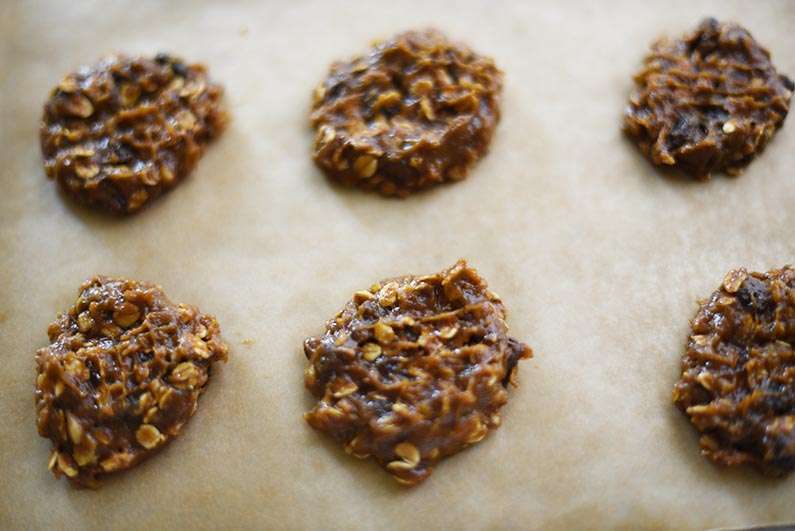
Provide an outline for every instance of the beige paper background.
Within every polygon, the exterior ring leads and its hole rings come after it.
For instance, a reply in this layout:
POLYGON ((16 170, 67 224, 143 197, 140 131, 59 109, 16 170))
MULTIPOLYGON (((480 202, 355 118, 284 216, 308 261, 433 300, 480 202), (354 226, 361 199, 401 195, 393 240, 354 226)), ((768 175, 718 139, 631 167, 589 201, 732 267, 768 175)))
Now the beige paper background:
POLYGON ((794 118, 743 176, 693 184, 660 176, 621 135, 619 126, 631 79, 650 41, 662 33, 680 34, 708 14, 742 21, 771 52, 780 71, 795 75, 795 1, 436 2, 430 1, 372 2, 5 2, 0 5, 0 451, 0 528, 385 528, 420 529, 644 527, 695 528, 795 521, 794 478, 774 481, 747 470, 721 471, 699 456, 695 432, 669 401, 695 300, 712 292, 728 269, 741 265, 764 270, 795 261, 794 118), (519 387, 504 411, 504 426, 482 443, 440 465, 429 481, 414 490, 403 489, 372 463, 352 459, 302 422, 310 400, 302 385, 302 338, 316 333, 353 292, 383 277, 438 271, 466 256, 506 301, 512 333, 532 345, 537 357, 521 366, 519 387), (72 302, 81 281, 95 272, 158 281, 174 300, 193 303, 218 317, 232 352, 181 438, 141 467, 110 481, 99 491, 77 491, 45 470, 50 444, 36 435, 33 396, 35 350, 46 344, 46 325, 72 302), (310 163, 309 95, 331 61, 363 51, 371 39, 416 26, 436 26, 494 58, 506 74, 503 115, 491 152, 465 180, 400 202, 330 185, 310 163), (69 70, 112 51, 152 53, 166 49, 209 65, 211 74, 225 84, 233 122, 188 181, 137 216, 118 221, 66 203, 42 173, 37 122, 49 89, 69 70))

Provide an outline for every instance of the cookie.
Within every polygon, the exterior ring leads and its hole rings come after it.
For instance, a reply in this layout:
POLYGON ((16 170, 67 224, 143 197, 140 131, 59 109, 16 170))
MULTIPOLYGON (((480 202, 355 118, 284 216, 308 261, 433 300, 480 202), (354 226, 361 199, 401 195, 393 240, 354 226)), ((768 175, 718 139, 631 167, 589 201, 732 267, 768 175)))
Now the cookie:
POLYGON ((332 180, 394 196, 404 196, 439 183, 463 179, 472 165, 486 153, 500 116, 500 94, 502 86, 502 74, 491 59, 478 55, 465 46, 450 41, 436 30, 404 32, 374 46, 366 55, 332 65, 329 75, 315 90, 310 121, 316 132, 313 155, 316 163, 332 180))
POLYGON ((99 486, 98 477, 130 468, 160 449, 179 434, 198 406, 198 399, 208 383, 213 362, 227 360, 227 347, 219 337, 220 329, 214 317, 201 313, 195 307, 172 303, 158 286, 130 280, 95 277, 83 284, 75 304, 48 327, 50 345, 37 351, 36 409, 39 434, 51 440, 54 446, 48 468, 58 477, 63 474, 77 486, 99 486))
POLYGON ((133 213, 183 180, 195 166, 209 142, 221 135, 228 118, 221 102, 223 89, 210 81, 203 65, 190 65, 175 57, 159 53, 155 58, 113 56, 66 76, 52 92, 44 108, 40 137, 46 174, 57 182, 66 194, 84 204, 117 214, 133 213))
POLYGON ((786 76, 778 73, 771 62, 769 52, 757 43, 747 30, 736 24, 719 22, 711 18, 703 21, 695 31, 677 40, 662 39, 653 44, 641 70, 635 75, 635 88, 624 116, 625 131, 636 143, 645 156, 655 165, 672 168, 696 179, 707 179, 714 171, 736 176, 759 154, 785 120, 795 84, 786 76))
POLYGON ((769 474, 782 475, 795 469, 795 269, 788 267, 765 273, 748 273, 744 268, 729 272, 722 284, 701 306, 692 323, 692 330, 682 362, 682 375, 673 392, 674 404, 684 412, 701 435, 700 442, 702 454, 718 464, 729 466, 750 464, 769 474))
POLYGON ((452 267, 434 275, 403 277, 384 281, 356 294, 329 323, 323 336, 306 339, 304 348, 308 363, 305 373, 305 386, 319 401, 304 417, 311 426, 343 444, 347 452, 361 458, 372 457, 402 484, 414 485, 428 477, 439 460, 481 440, 501 423, 499 410, 508 400, 507 387, 515 376, 518 362, 533 354, 528 346, 508 336, 504 307, 500 299, 488 289, 485 281, 462 260, 452 267))

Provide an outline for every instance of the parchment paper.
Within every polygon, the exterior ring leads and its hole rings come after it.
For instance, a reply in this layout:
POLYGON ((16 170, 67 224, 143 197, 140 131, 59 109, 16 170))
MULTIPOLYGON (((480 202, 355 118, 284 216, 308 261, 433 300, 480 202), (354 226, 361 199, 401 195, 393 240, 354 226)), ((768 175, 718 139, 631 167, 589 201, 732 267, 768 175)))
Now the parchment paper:
POLYGON ((740 177, 694 183, 663 177, 620 133, 621 116, 635 71, 650 42, 662 33, 681 35, 707 14, 741 21, 771 51, 779 71, 795 75, 795 1, 770 1, 434 2, 430 1, 370 2, 18 2, 6 0, 0 6, 0 136, 0 528, 385 528, 418 529, 646 527, 679 529, 795 521, 794 478, 774 481, 749 470, 719 470, 699 455, 695 431, 669 400, 697 298, 709 295, 732 266, 763 270, 795 261, 794 123, 791 117, 763 155, 740 177), (501 428, 478 445, 442 463, 426 483, 410 491, 399 486, 372 462, 358 461, 306 425, 301 416, 311 403, 302 383, 302 338, 317 333, 353 292, 387 276, 438 271, 461 257, 469 258, 505 301, 513 334, 533 346, 536 358, 523 364, 501 428), (46 467, 50 443, 36 435, 33 397, 35 349, 47 344, 46 325, 71 304, 81 281, 97 272, 159 282, 174 300, 192 303, 217 316, 232 351, 180 438, 144 465, 107 482, 100 491, 78 491, 52 478, 46 467), (364 51, 371 40, 408 28, 434 26, 493 57, 506 74, 503 115, 490 153, 465 181, 400 201, 333 186, 312 166, 307 116, 311 90, 333 60, 364 51), (49 90, 64 74, 109 52, 151 53, 165 49, 208 65, 212 76, 224 82, 233 121, 228 131, 207 153, 190 179, 139 215, 118 221, 66 202, 44 175, 37 138, 41 108, 49 90))

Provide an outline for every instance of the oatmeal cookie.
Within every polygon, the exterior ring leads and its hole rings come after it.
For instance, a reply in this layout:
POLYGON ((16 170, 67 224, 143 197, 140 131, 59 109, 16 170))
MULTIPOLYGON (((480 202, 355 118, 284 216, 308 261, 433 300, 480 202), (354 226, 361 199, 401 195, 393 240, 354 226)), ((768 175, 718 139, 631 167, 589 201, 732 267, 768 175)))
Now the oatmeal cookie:
POLYGON ((45 171, 68 195, 85 204, 118 214, 134 213, 149 201, 177 185, 193 169, 208 143, 222 133, 228 117, 221 104, 222 88, 208 80, 205 68, 201 65, 189 65, 171 55, 159 54, 154 59, 113 56, 66 76, 52 92, 45 106, 40 135, 45 171))
POLYGON ((408 31, 375 45, 366 55, 332 65, 329 75, 315 90, 311 118, 311 122, 316 131, 313 156, 316 163, 329 177, 342 183, 374 190, 386 195, 405 196, 417 190, 446 181, 463 179, 471 165, 486 153, 500 115, 500 98, 502 74, 490 59, 478 55, 465 46, 451 42, 438 31, 408 31))
POLYGON ((356 294, 328 324, 324 335, 306 339, 304 349, 309 362, 305 372, 305 385, 319 401, 305 416, 308 423, 343 444, 347 452, 361 458, 372 457, 401 483, 413 486, 425 479, 439 460, 479 441, 500 424, 499 410, 508 400, 507 386, 515 376, 519 360, 531 357, 531 348, 508 336, 503 304, 474 270, 461 261, 438 274, 417 277, 409 276, 384 281, 356 294))
POLYGON ((37 352, 36 409, 39 434, 51 440, 54 448, 48 466, 58 478, 62 473, 76 485, 94 487, 98 485, 98 476, 131 468, 178 435, 197 408, 200 395, 209 381, 212 363, 227 359, 227 347, 219 337, 219 326, 214 317, 201 313, 194 307, 170 302, 158 286, 129 280, 96 277, 82 284, 76 303, 48 328, 51 344, 37 352))
POLYGON ((795 84, 786 76, 778 73, 771 62, 769 52, 758 44, 747 30, 736 24, 719 22, 711 18, 703 21, 695 31, 678 40, 662 39, 653 44, 641 70, 635 77, 635 88, 625 113, 624 122, 625 130, 653 164, 674 168, 696 179, 706 179, 714 172, 724 172, 731 175, 738 175, 764 147, 786 118, 795 84))
POLYGON ((729 272, 720 288, 704 301, 692 323, 692 331, 682 363, 682 375, 673 392, 674 402, 689 418, 701 435, 700 443, 702 453, 716 463, 729 466, 749 463, 770 474, 781 475, 793 471, 795 463, 795 269, 787 267, 765 273, 748 273, 743 269, 729 272))

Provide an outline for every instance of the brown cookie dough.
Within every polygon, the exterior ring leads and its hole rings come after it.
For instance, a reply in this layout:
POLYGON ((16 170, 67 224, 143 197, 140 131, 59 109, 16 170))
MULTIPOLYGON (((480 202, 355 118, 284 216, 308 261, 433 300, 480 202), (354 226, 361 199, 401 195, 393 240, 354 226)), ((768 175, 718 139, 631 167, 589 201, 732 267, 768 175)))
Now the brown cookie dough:
POLYGON ((766 273, 748 273, 743 269, 732 271, 725 278, 722 285, 701 307, 692 323, 692 331, 682 363, 682 379, 674 386, 673 401, 688 417, 702 435, 700 439, 702 454, 719 464, 729 466, 751 463, 770 475, 782 475, 795 469, 795 270, 788 266, 766 273))
POLYGON ((674 168, 696 179, 707 179, 712 172, 724 172, 731 175, 738 175, 764 147, 784 121, 795 84, 785 75, 779 75, 770 60, 770 53, 755 41, 748 31, 736 24, 719 22, 711 18, 703 20, 696 30, 679 40, 662 39, 654 43, 641 71, 635 77, 636 87, 630 98, 624 119, 625 130, 653 164, 674 168))
POLYGON ((64 473, 75 485, 98 487, 97 476, 130 468, 175 438, 198 407, 198 398, 209 381, 212 362, 227 359, 227 347, 219 338, 219 326, 214 317, 200 313, 195 307, 172 304, 158 286, 129 280, 96 277, 82 284, 76 304, 49 326, 48 333, 51 344, 37 352, 36 406, 38 434, 51 440, 55 446, 48 466, 57 477, 64 473))
POLYGON ((352 300, 329 322, 324 336, 306 339, 304 349, 309 362, 305 372, 305 385, 319 401, 305 416, 310 426, 326 433, 343 444, 347 452, 361 458, 372 457, 401 483, 413 486, 430 475, 437 461, 483 439, 488 432, 500 425, 499 410, 508 400, 507 387, 515 375, 518 361, 531 356, 531 348, 508 336, 503 304, 473 269, 460 261, 452 267, 437 274, 419 277, 409 276, 384 281, 354 295, 352 300))
POLYGON ((66 76, 53 91, 45 106, 40 135, 46 173, 70 196, 83 203, 115 213, 125 214, 137 211, 148 201, 177 185, 192 170, 208 143, 221 133, 228 118, 221 105, 222 87, 210 82, 202 65, 189 65, 174 57, 159 53, 154 59, 113 56, 66 76))
POLYGON ((316 163, 330 177, 345 184, 376 190, 386 195, 406 196, 414 191, 446 181, 463 179, 471 165, 486 153, 500 115, 499 109, 502 75, 491 59, 479 56, 466 47, 449 41, 436 30, 405 32, 374 46, 366 55, 332 65, 329 75, 315 90, 311 118, 316 134, 313 156, 316 163))

